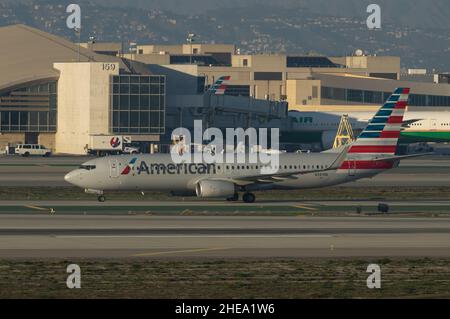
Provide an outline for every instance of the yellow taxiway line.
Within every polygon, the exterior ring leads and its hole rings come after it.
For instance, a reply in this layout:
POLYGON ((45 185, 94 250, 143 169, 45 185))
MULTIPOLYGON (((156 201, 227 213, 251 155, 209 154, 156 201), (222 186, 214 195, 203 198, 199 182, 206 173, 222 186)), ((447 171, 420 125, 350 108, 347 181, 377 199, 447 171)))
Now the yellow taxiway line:
POLYGON ((55 210, 51 208, 46 208, 30 205, 26 205, 28 206, 24 206, 27 208, 39 211, 43 211, 48 212, 52 214, 56 213, 55 212, 55 210))
POLYGON ((207 248, 205 249, 186 250, 172 251, 159 252, 151 253, 143 253, 141 254, 131 255, 131 257, 148 257, 164 255, 178 254, 182 254, 187 253, 185 254, 191 253, 208 252, 217 251, 221 251, 231 249, 229 248, 207 248))
POLYGON ((318 211, 318 209, 310 207, 299 205, 297 205, 293 207, 298 208, 311 211, 318 211))

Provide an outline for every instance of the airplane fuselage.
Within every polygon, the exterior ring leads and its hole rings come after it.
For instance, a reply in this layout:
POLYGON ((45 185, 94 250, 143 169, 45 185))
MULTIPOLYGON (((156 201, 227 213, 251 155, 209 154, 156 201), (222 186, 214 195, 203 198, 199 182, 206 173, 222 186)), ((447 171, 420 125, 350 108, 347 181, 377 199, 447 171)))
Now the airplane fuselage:
POLYGON ((83 188, 99 191, 121 190, 126 191, 157 191, 178 192, 195 191, 199 182, 203 180, 238 180, 260 175, 264 179, 264 174, 261 175, 261 168, 270 166, 280 173, 298 173, 295 178, 281 179, 277 182, 250 186, 252 190, 281 189, 298 189, 331 186, 349 182, 362 178, 374 176, 382 172, 382 169, 369 169, 365 170, 347 169, 329 169, 339 155, 335 153, 323 153, 319 154, 279 154, 279 164, 273 165, 267 165, 260 163, 238 163, 232 164, 224 163, 206 164, 202 163, 184 164, 174 164, 169 154, 124 156, 117 156, 95 159, 84 164, 81 168, 70 173, 65 179, 71 183, 83 188), (131 167, 130 162, 135 162, 131 167))
MULTIPOLYGON (((288 142, 306 143, 321 142, 325 149, 331 148, 333 144, 339 125, 342 115, 347 114, 349 117, 349 121, 357 135, 365 128, 375 112, 301 112, 293 111, 288 114, 294 121, 293 132, 285 133, 288 142)), ((434 111, 430 112, 422 111, 414 111, 412 112, 406 112, 404 120, 405 124, 400 137, 400 143, 435 142, 450 142, 450 112, 440 112, 434 111)))

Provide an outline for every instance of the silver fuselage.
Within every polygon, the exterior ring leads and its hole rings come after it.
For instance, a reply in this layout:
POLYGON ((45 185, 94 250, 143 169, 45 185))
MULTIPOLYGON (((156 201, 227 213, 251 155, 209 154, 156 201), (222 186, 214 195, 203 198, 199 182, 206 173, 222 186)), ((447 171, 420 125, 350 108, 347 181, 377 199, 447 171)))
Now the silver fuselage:
MULTIPOLYGON (((266 176, 260 171, 264 165, 260 163, 240 163, 230 164, 226 163, 204 164, 174 164, 170 154, 160 154, 156 155, 145 155, 115 156, 95 159, 82 165, 91 169, 78 169, 71 172, 65 177, 66 181, 81 188, 98 191, 150 191, 173 192, 194 192, 198 183, 203 180, 219 179, 231 181, 254 176, 266 176), (134 159, 134 164, 127 173, 126 168, 134 159)), ((322 153, 318 154, 280 154, 278 163, 275 167, 279 173, 297 173, 294 178, 279 181, 273 183, 248 185, 252 190, 317 188, 342 184, 363 178, 375 176, 385 170, 366 170, 330 169, 339 157, 338 153, 322 153)))

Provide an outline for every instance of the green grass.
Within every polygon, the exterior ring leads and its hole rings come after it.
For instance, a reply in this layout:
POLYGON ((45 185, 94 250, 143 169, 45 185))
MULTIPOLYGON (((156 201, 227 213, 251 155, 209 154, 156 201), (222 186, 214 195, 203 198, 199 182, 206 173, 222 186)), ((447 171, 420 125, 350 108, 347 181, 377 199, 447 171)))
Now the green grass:
POLYGON ((360 259, 312 259, 294 260, 290 259, 234 260, 173 261, 169 260, 108 260, 0 261, 0 269, 2 276, 0 283, 0 298, 178 298, 376 298, 450 298, 450 259, 384 259, 360 259), (70 290, 66 288, 66 267, 73 263, 80 265, 82 272, 82 290, 70 290), (366 287, 367 266, 372 263, 380 264, 382 271, 382 290, 371 290, 366 287))

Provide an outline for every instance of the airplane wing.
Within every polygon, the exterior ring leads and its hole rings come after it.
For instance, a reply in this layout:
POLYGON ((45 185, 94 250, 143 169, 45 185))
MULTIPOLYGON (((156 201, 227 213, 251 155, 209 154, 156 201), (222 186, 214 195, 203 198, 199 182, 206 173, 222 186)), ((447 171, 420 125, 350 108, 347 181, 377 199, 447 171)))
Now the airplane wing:
POLYGON ((239 186, 246 186, 254 184, 271 184, 288 180, 294 180, 298 179, 302 175, 331 171, 333 171, 340 168, 346 157, 350 145, 347 145, 332 164, 328 167, 324 169, 307 170, 299 171, 294 171, 285 173, 263 174, 256 175, 252 176, 248 176, 231 178, 208 178, 208 180, 219 180, 224 181, 231 182, 239 186))
POLYGON ((304 171, 299 171, 286 173, 270 174, 265 174, 235 178, 225 179, 220 179, 232 182, 237 185, 242 186, 247 186, 253 184, 271 184, 288 180, 298 180, 299 176, 308 174, 313 173, 335 170, 335 168, 331 168, 324 169, 304 171))

